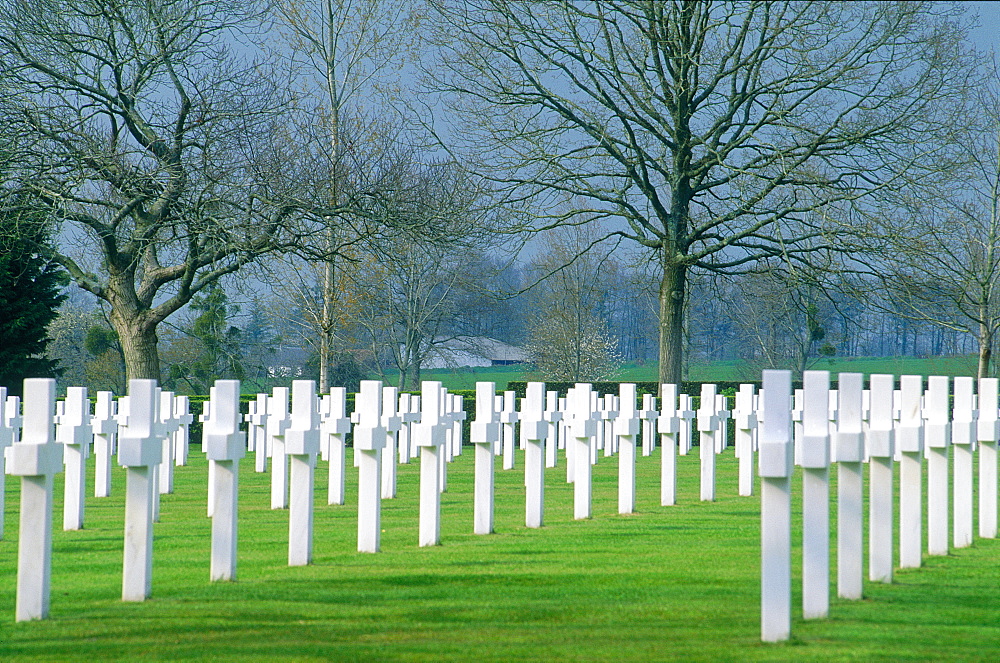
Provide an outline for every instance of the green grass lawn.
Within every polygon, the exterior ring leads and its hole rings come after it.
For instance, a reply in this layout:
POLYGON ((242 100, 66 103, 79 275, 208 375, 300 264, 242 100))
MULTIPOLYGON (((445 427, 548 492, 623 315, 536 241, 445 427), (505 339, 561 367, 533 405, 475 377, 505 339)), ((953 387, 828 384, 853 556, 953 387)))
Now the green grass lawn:
MULTIPOLYGON (((897 375, 917 375, 976 376, 977 360, 974 355, 963 356, 913 357, 856 357, 820 359, 810 362, 809 369, 830 371, 834 375, 840 372, 854 372, 869 375, 875 373, 885 373, 897 375)), ((692 381, 725 381, 760 380, 760 368, 755 369, 744 362, 727 361, 701 365, 691 365, 689 371, 692 381)), ((647 370, 640 375, 650 374, 649 379, 655 380, 655 365, 636 368, 647 370)), ((631 380, 637 380, 626 366, 623 372, 631 380)))
MULTIPOLYGON (((919 357, 884 357, 834 358, 817 360, 808 367, 817 370, 827 370, 834 374, 841 372, 859 372, 868 375, 875 373, 887 373, 897 375, 917 375, 976 376, 977 360, 974 355, 961 356, 919 357)), ((537 379, 530 369, 519 365, 476 368, 440 369, 422 372, 422 379, 441 381, 448 389, 475 389, 475 381, 494 381, 501 390, 510 381, 537 379)), ((691 364, 688 369, 689 379, 693 381, 727 381, 760 380, 760 369, 741 361, 719 361, 706 364, 691 364)), ((640 382, 658 380, 657 364, 629 362, 623 366, 614 380, 640 382)))
MULTIPOLYGON (((400 467, 399 498, 383 502, 382 554, 356 554, 356 471, 349 466, 348 506, 326 506, 326 463, 318 463, 313 566, 287 567, 287 512, 269 510, 269 487, 247 457, 242 464, 238 582, 208 583, 210 522, 205 515, 206 460, 193 452, 191 466, 178 469, 175 494, 163 497, 161 522, 155 528, 153 596, 142 604, 120 602, 124 473, 118 468, 113 498, 88 498, 85 531, 54 533, 50 619, 31 623, 14 623, 19 480, 8 476, 5 540, 0 541, 0 570, 8 580, 0 585, 0 660, 288 660, 576 661, 663 660, 1000 660, 1000 542, 977 540, 974 546, 943 558, 928 558, 925 568, 898 573, 893 585, 866 585, 866 599, 854 603, 833 599, 829 619, 809 622, 799 619, 799 552, 795 552, 793 641, 772 646, 759 643, 759 499, 736 497, 736 463, 730 450, 719 459, 718 500, 698 503, 698 455, 679 458, 679 506, 659 507, 659 455, 639 459, 637 514, 617 515, 617 459, 601 458, 594 475, 594 518, 582 522, 572 520, 572 487, 565 483, 565 467, 546 471, 546 527, 536 530, 524 529, 523 470, 497 471, 497 534, 472 535, 472 450, 467 448, 450 468, 442 509, 442 546, 417 548, 417 463, 400 467)), ((57 486, 55 524, 60 528, 62 503, 57 486)))

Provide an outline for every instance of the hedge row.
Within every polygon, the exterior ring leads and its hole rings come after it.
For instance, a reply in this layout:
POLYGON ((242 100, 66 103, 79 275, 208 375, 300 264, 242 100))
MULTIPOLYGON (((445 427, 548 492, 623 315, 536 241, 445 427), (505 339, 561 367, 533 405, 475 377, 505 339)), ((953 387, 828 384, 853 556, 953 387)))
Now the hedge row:
MULTIPOLYGON (((706 384, 716 384, 718 393, 732 397, 736 394, 742 384, 753 384, 756 392, 760 390, 762 385, 761 381, 683 381, 680 386, 680 392, 697 398, 701 392, 701 385, 706 384)), ((595 391, 601 395, 612 394, 618 394, 621 384, 636 384, 638 395, 647 394, 659 395, 659 383, 651 381, 629 382, 601 381, 590 383, 595 391)), ((568 389, 575 386, 576 382, 558 381, 545 382, 546 390, 557 390, 561 397, 565 396, 568 389)), ((519 398, 524 398, 526 391, 527 381, 508 381, 507 390, 514 391, 519 398)), ((792 390, 802 388, 802 381, 792 381, 792 390)), ((837 380, 831 380, 830 389, 837 389, 837 380)))

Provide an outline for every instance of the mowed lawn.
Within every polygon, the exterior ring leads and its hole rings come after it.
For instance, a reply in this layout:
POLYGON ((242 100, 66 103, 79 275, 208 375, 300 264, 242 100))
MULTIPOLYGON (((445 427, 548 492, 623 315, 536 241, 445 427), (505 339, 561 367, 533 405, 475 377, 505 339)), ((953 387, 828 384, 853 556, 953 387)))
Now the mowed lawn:
POLYGON ((88 498, 85 531, 62 532, 61 475, 57 480, 50 619, 28 623, 14 623, 19 479, 7 476, 6 532, 0 551, 0 660, 270 660, 401 661, 920 660, 999 660, 1000 652, 1000 543, 985 540, 945 558, 928 558, 925 568, 899 573, 892 585, 866 584, 866 599, 855 603, 833 599, 829 619, 804 623, 799 616, 799 560, 796 548, 793 641, 772 646, 759 643, 759 499, 736 497, 736 465, 731 449, 719 458, 718 499, 713 503, 698 503, 698 451, 679 459, 679 505, 659 507, 659 453, 639 460, 637 514, 617 515, 617 458, 601 458, 594 475, 594 518, 583 522, 572 519, 572 487, 565 482, 565 467, 547 470, 545 528, 524 529, 523 467, 497 473, 497 534, 472 535, 472 448, 451 464, 442 506, 442 546, 417 548, 418 463, 400 467, 399 498, 382 502, 382 554, 356 553, 356 470, 348 466, 348 505, 326 505, 326 463, 318 462, 313 566, 287 567, 287 511, 271 511, 267 476, 254 473, 249 456, 242 464, 238 582, 208 583, 210 522, 205 513, 207 463, 194 446, 191 465, 177 470, 175 494, 162 497, 162 520, 155 527, 153 597, 143 603, 120 602, 124 475, 118 467, 113 498, 88 498))
MULTIPOLYGON (((912 357, 835 357, 828 359, 817 359, 810 363, 809 369, 829 371, 834 380, 839 372, 852 372, 866 374, 886 373, 896 375, 938 375, 955 376, 976 374, 977 357, 973 355, 912 357)), ((494 381, 499 389, 505 389, 508 382, 537 379, 530 367, 517 366, 424 370, 422 377, 428 380, 439 380, 449 389, 474 389, 476 381, 494 381)), ((696 381, 760 381, 761 368, 742 361, 717 361, 705 364, 691 364, 687 372, 689 380, 696 381)), ((658 381, 658 371, 656 362, 644 363, 628 362, 611 379, 621 381, 658 381)))

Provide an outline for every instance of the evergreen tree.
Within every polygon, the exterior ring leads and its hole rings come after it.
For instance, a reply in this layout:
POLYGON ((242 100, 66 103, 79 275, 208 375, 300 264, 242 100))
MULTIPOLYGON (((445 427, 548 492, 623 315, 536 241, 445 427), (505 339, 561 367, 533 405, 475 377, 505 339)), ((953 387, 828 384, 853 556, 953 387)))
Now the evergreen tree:
POLYGON ((54 377, 60 372, 56 361, 45 357, 46 346, 49 342, 47 328, 57 315, 57 309, 66 297, 60 291, 67 282, 65 273, 44 255, 44 247, 49 245, 45 218, 37 214, 24 214, 9 210, 0 210, 0 385, 7 386, 11 393, 20 394, 23 380, 30 377, 54 377))
POLYGON ((244 379, 245 371, 242 362, 241 346, 242 332, 238 327, 229 324, 229 317, 238 312, 240 307, 228 303, 228 299, 222 286, 216 283, 207 287, 202 295, 193 297, 190 308, 199 313, 184 332, 193 342, 193 356, 188 356, 183 363, 175 363, 170 366, 165 386, 176 389, 182 381, 196 393, 206 394, 217 379, 244 379))

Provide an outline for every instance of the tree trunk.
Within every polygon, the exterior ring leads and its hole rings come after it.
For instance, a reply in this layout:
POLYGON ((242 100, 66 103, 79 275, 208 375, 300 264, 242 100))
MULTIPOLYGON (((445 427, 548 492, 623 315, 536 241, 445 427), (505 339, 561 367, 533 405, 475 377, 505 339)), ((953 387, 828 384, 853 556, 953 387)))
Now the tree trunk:
POLYGON ((993 331, 989 324, 984 323, 980 323, 978 339, 979 346, 977 378, 991 377, 990 369, 992 353, 993 331))
POLYGON ((320 344, 318 361, 319 363, 319 393, 324 394, 328 393, 330 388, 329 379, 330 351, 330 335, 324 328, 320 333, 320 344))
POLYGON ((684 304, 685 298, 687 266, 665 259, 659 293, 659 383, 680 383, 682 379, 683 357, 684 304))
POLYGON ((157 343, 156 325, 147 322, 140 316, 123 316, 112 311, 111 321, 118 334, 125 362, 126 380, 137 379, 151 379, 160 381, 161 377, 157 343))
POLYGON ((411 368, 411 389, 414 391, 421 391, 421 367, 419 361, 414 361, 414 362, 411 368))
MULTIPOLYGON (((319 373, 319 390, 322 395, 329 392, 330 385, 329 380, 329 370, 331 362, 331 338, 333 326, 333 310, 335 305, 334 296, 334 265, 332 260, 327 260, 324 265, 323 301, 320 324, 319 373)), ((333 243, 331 227, 327 237, 327 250, 329 250, 333 243)))

